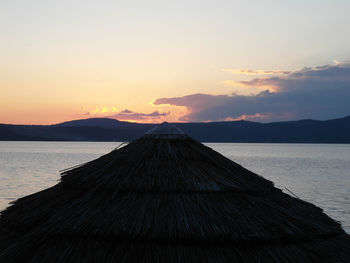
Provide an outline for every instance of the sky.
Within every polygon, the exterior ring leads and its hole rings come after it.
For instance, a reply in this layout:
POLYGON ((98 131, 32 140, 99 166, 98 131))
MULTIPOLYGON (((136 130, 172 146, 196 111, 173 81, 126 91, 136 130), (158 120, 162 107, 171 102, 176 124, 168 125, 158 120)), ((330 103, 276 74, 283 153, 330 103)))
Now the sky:
POLYGON ((73 0, 67 1, 12 0, 0 2, 0 123, 25 124, 52 124, 75 119, 106 117, 135 122, 156 123, 165 121, 186 122, 232 121, 241 119, 264 122, 293 120, 310 118, 322 120, 350 116, 350 0, 298 0, 196 1, 192 0, 162 1, 106 1, 73 0))

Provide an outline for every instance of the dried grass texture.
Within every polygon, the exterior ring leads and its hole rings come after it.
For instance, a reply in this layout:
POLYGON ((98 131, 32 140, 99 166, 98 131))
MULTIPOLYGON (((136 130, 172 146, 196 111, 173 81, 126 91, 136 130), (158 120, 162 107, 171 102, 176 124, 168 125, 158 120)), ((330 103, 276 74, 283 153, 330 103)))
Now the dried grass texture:
POLYGON ((339 223, 325 215, 321 209, 311 204, 288 195, 274 187, 273 183, 251 172, 211 149, 186 136, 145 136, 125 146, 86 164, 62 172, 61 182, 53 187, 17 200, 0 215, 0 262, 160 262, 350 262, 350 238, 342 229, 339 223))

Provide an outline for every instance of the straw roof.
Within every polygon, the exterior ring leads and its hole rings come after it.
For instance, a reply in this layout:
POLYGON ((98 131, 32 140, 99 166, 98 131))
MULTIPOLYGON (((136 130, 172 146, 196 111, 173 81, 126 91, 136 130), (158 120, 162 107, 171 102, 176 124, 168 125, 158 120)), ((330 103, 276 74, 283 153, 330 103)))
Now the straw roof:
POLYGON ((275 188, 273 183, 255 174, 184 134, 177 129, 165 124, 123 147, 90 162, 63 172, 60 182, 53 187, 17 200, 0 215, 0 262, 107 262, 315 262, 350 262, 350 236, 343 231, 340 224, 323 213, 322 209, 304 201, 290 196, 275 188))

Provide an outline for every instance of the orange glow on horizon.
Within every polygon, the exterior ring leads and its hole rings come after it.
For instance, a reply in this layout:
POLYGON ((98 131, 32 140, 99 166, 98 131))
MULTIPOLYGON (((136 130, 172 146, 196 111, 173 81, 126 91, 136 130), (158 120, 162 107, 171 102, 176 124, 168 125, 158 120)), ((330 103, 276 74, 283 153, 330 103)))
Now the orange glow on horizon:
POLYGON ((261 120, 268 118, 269 116, 268 114, 264 114, 256 113, 257 114, 247 115, 244 114, 236 118, 228 117, 223 120, 226 121, 238 121, 242 120, 257 119, 263 119, 261 120))
POLYGON ((144 111, 135 111, 127 109, 120 110, 115 106, 109 106, 79 107, 69 107, 62 109, 58 106, 52 105, 52 107, 47 106, 38 108, 33 108, 22 113, 14 107, 14 108, 0 113, 0 123, 8 124, 29 125, 50 125, 73 120, 93 118, 107 118, 136 123, 160 123, 165 121, 170 122, 185 122, 178 119, 190 112, 184 107, 168 105, 157 105, 149 104, 144 111), (45 110, 46 107, 51 109, 49 111, 45 110))

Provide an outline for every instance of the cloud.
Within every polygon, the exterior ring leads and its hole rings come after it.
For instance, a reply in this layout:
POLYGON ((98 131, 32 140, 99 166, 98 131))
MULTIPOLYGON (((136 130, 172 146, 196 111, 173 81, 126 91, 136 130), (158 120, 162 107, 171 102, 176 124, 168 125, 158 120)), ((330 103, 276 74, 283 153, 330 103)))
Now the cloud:
POLYGON ((275 87, 275 90, 267 89, 257 94, 251 95, 244 95, 230 94, 224 95, 194 94, 181 97, 165 98, 159 98, 154 101, 154 105, 166 104, 177 106, 183 106, 187 108, 188 113, 180 118, 181 121, 209 121, 235 119, 242 118, 254 120, 271 121, 309 118, 320 119, 327 119, 345 116, 350 114, 350 63, 338 63, 331 65, 327 65, 293 71, 283 74, 283 76, 274 76, 254 79, 246 81, 239 81, 240 85, 262 89, 265 87, 275 87))
MULTIPOLYGON (((280 90, 279 86, 277 84, 272 81, 265 81, 268 79, 264 78, 257 78, 257 79, 246 81, 245 81, 225 80, 220 82, 220 83, 231 86, 238 87, 243 87, 259 89, 264 90, 268 90, 272 92, 275 92, 280 90)), ((271 79, 273 78, 268 78, 271 79)))
POLYGON ((120 111, 120 112, 107 117, 111 118, 115 118, 119 120, 130 120, 135 121, 146 120, 150 120, 159 119, 162 117, 168 116, 170 113, 171 112, 166 112, 162 113, 158 111, 155 111, 151 113, 144 113, 136 112, 126 109, 122 111, 120 111))
POLYGON ((127 109, 124 110, 120 112, 120 114, 124 114, 128 115, 129 114, 133 114, 134 112, 127 109))
POLYGON ((104 106, 102 107, 96 107, 94 111, 93 109, 91 112, 88 113, 95 115, 97 114, 101 114, 112 113, 117 112, 117 108, 115 107, 107 108, 109 107, 104 106))
POLYGON ((229 72, 233 74, 254 75, 264 75, 281 74, 289 74, 290 72, 291 71, 277 70, 263 70, 245 69, 222 69, 222 71, 224 71, 229 72))
POLYGON ((250 120, 258 120, 265 119, 269 118, 269 115, 265 115, 258 113, 251 115, 246 115, 244 114, 236 118, 228 117, 223 120, 226 121, 232 121, 245 120, 249 119, 250 120))

